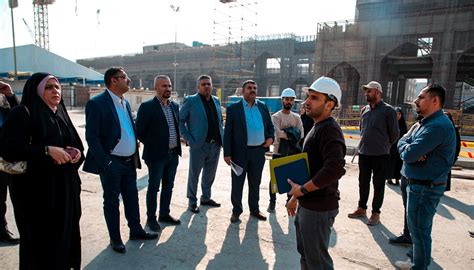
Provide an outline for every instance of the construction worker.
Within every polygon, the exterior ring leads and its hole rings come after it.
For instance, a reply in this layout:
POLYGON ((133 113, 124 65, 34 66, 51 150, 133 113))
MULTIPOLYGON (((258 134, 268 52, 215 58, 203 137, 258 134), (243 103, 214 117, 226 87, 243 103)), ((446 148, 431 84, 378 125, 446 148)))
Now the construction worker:
MULTIPOLYGON (((304 135, 303 125, 299 114, 291 111, 291 110, 295 103, 296 94, 294 90, 290 88, 287 88, 282 91, 281 95, 282 109, 274 114, 272 116, 272 120, 275 130, 275 140, 273 146, 273 159, 301 152, 300 141, 304 135)), ((270 195, 270 202, 267 211, 271 213, 275 211, 276 194, 272 192, 270 183, 269 193, 270 195)))

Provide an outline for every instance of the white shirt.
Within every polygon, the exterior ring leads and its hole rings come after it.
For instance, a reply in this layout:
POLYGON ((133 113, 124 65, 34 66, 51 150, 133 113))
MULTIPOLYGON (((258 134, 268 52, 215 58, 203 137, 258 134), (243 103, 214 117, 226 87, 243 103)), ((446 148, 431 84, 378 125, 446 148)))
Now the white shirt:
POLYGON ((299 129, 301 133, 301 138, 304 138, 304 133, 302 121, 299 115, 293 112, 286 114, 281 110, 276 113, 272 115, 272 122, 274 126, 275 132, 275 140, 273 144, 273 152, 278 153, 280 141, 282 139, 288 139, 286 132, 282 130, 289 127, 295 127, 299 129))

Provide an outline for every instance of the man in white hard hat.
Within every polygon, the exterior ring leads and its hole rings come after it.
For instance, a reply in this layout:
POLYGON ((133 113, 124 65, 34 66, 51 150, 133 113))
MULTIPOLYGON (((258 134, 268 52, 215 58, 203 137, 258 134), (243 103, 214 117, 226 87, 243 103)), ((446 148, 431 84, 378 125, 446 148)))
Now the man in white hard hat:
POLYGON ((345 162, 346 146, 341 128, 331 115, 332 111, 341 101, 341 89, 336 81, 327 77, 320 77, 309 87, 304 89, 308 94, 305 104, 306 112, 316 123, 306 137, 303 146, 303 152, 308 153, 308 157, 310 173, 310 179, 303 185, 299 185, 288 180, 292 187, 290 193, 292 197, 287 205, 288 215, 296 216, 295 221, 297 244, 297 249, 301 256, 300 261, 301 269, 334 269, 332 258, 328 252, 331 228, 338 213, 340 194, 338 188, 339 179, 346 173, 344 168, 345 162))
POLYGON ((386 171, 391 145, 397 141, 399 134, 397 115, 393 107, 386 103, 382 99, 382 87, 377 81, 372 81, 361 87, 368 103, 361 111, 360 129, 361 133, 361 139, 359 147, 359 197, 358 208, 352 213, 348 214, 348 218, 357 218, 366 217, 367 203, 370 191, 370 181, 372 173, 373 179, 374 193, 372 203, 372 213, 366 225, 374 226, 380 222, 380 210, 383 202, 385 185, 386 171))
MULTIPOLYGON (((296 95, 294 90, 290 88, 286 88, 281 92, 282 109, 274 114, 272 116, 272 120, 275 130, 275 140, 273 144, 273 159, 294 154, 301 152, 300 141, 304 135, 303 125, 299 114, 291 111, 292 107, 294 106, 296 95)), ((276 198, 276 194, 272 193, 271 184, 269 189, 270 197, 270 202, 267 211, 271 213, 275 211, 276 198)))

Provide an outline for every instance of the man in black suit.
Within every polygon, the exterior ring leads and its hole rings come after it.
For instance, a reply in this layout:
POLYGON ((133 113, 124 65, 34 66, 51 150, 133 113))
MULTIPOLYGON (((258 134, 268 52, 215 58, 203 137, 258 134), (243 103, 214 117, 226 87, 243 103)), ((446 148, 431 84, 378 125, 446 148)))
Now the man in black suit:
POLYGON ((104 214, 109 233, 111 246, 115 252, 123 253, 127 250, 121 239, 119 221, 119 195, 122 195, 126 217, 130 231, 130 240, 139 240, 156 239, 159 235, 145 232, 140 223, 138 196, 136 181, 136 169, 141 167, 138 150, 138 142, 129 104, 123 96, 129 89, 130 81, 123 68, 112 67, 105 72, 104 79, 107 90, 91 99, 86 106, 86 137, 89 147, 83 170, 90 173, 99 174, 104 192, 104 214))
POLYGON ((259 220, 266 220, 266 217, 259 211, 259 191, 262 172, 265 161, 265 153, 273 142, 274 138, 274 129, 267 106, 262 102, 256 99, 257 93, 257 85, 255 81, 249 80, 243 83, 242 90, 243 99, 231 105, 227 108, 227 115, 224 136, 224 160, 229 166, 233 163, 243 168, 243 174, 237 175, 232 170, 232 181, 231 200, 233 207, 231 219, 232 223, 238 222, 240 214, 243 212, 242 207, 242 192, 246 174, 249 182, 249 206, 251 215, 259 220))
MULTIPOLYGON (((12 233, 8 229, 7 222, 5 216, 7 208, 6 202, 7 196, 7 189, 11 183, 11 178, 9 174, 0 171, 0 241, 9 244, 18 244, 20 239, 12 237, 12 233)), ((0 81, 0 93, 4 95, 0 97, 4 100, 0 103, 0 133, 4 123, 11 108, 18 105, 18 101, 11 88, 9 84, 0 81)))
POLYGON ((154 87, 157 95, 152 99, 141 104, 137 114, 137 134, 139 139, 144 145, 143 158, 148 168, 149 174, 149 181, 146 199, 147 207, 147 224, 150 229, 154 231, 160 231, 160 226, 158 222, 167 223, 173 225, 178 225, 182 222, 170 215, 170 205, 175 176, 181 153, 181 148, 179 134, 179 107, 177 103, 170 100, 172 87, 170 78, 164 75, 158 75, 154 81, 154 87), (158 221, 156 216, 157 206, 157 194, 159 190, 161 180, 162 192, 160 198, 160 207, 158 221))

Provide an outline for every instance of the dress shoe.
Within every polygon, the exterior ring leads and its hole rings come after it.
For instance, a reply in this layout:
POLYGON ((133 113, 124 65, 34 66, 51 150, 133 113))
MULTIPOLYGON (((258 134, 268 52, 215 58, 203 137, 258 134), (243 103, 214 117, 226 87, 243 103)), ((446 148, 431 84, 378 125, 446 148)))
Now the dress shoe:
POLYGON ((267 209, 267 212, 271 213, 275 212, 275 202, 273 201, 271 201, 267 209))
POLYGON ((115 252, 120 253, 124 253, 126 252, 126 248, 122 241, 120 240, 110 240, 110 245, 115 252))
POLYGON ((149 219, 146 224, 149 228, 151 231, 158 232, 162 229, 161 228, 159 224, 156 220, 157 219, 149 219))
POLYGON ((240 215, 236 214, 232 214, 230 220, 231 223, 236 223, 240 221, 240 218, 239 220, 240 215))
POLYGON ((412 246, 412 240, 408 237, 404 236, 406 235, 401 234, 401 235, 397 237, 393 237, 389 239, 389 243, 393 245, 404 246, 412 246))
POLYGON ((376 225, 380 223, 380 213, 372 213, 372 214, 367 223, 367 225, 372 226, 376 225))
POLYGON ((214 200, 211 199, 207 201, 202 201, 201 199, 201 205, 203 205, 213 207, 220 207, 221 205, 221 204, 214 201, 214 200))
POLYGON ((366 217, 367 213, 366 215, 366 210, 360 207, 358 207, 357 210, 356 210, 352 213, 348 214, 348 217, 351 218, 355 218, 366 217))
POLYGON ((4 230, 6 231, 1 232, 0 235, 0 242, 6 243, 8 244, 15 245, 19 243, 20 242, 19 238, 14 238, 12 233, 7 229, 4 230))
POLYGON ((182 222, 178 219, 171 217, 173 216, 167 215, 165 216, 160 216, 158 220, 160 222, 167 223, 171 225, 180 225, 181 223, 182 222))
POLYGON ((265 221, 268 219, 259 211, 254 212, 250 213, 250 215, 258 219, 258 220, 265 221))
POLYGON ((198 206, 196 205, 198 204, 193 204, 188 207, 189 211, 193 212, 191 213, 196 213, 196 214, 200 212, 200 210, 198 206))
POLYGON ((154 233, 150 233, 143 231, 142 233, 138 234, 130 234, 129 239, 132 240, 150 240, 158 238, 158 234, 154 233))

